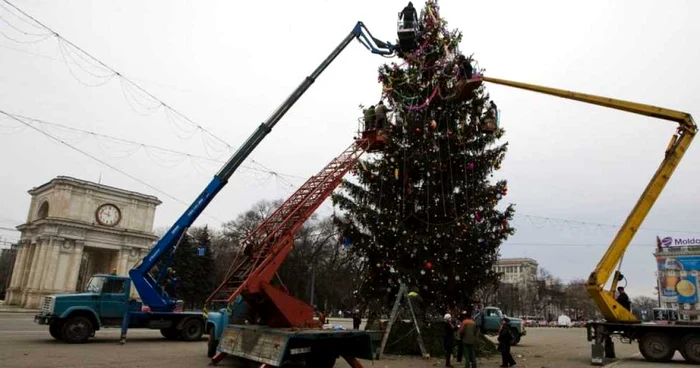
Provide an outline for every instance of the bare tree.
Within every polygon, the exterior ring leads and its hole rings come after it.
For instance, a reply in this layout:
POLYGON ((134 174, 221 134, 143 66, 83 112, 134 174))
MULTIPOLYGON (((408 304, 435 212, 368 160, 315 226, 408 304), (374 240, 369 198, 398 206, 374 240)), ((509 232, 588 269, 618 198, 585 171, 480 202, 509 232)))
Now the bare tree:
POLYGON ((554 320, 560 314, 561 314, 564 291, 564 286, 560 279, 556 278, 547 270, 543 268, 539 268, 538 277, 536 281, 536 289, 535 293, 537 298, 535 305, 536 314, 549 321, 554 320))
POLYGON ((295 241, 295 247, 281 267, 280 272, 281 277, 292 294, 301 299, 313 304, 328 314, 333 311, 348 310, 354 307, 353 291, 359 268, 359 263, 357 259, 339 240, 338 235, 330 219, 317 220, 313 219, 306 224, 297 234, 295 241))
POLYGON ((576 279, 569 282, 564 289, 564 303, 567 315, 568 315, 575 320, 586 320, 594 318, 598 311, 594 303, 590 298, 586 289, 586 285, 587 281, 583 279, 576 279))
POLYGON ((225 278, 225 275, 239 250, 239 243, 255 229, 266 218, 277 208, 282 204, 281 200, 270 201, 266 200, 262 200, 253 205, 251 209, 239 215, 234 219, 223 224, 223 228, 219 233, 214 235, 212 241, 212 249, 215 256, 215 266, 216 280, 221 281, 225 278))
MULTIPOLYGON (((315 304, 319 309, 328 313, 332 311, 345 310, 355 307, 355 301, 353 295, 354 286, 358 279, 360 265, 358 260, 339 240, 337 231, 329 219, 318 220, 316 216, 312 216, 296 234, 294 248, 280 268, 279 273, 281 281, 294 296, 309 303, 315 304)), ((264 201, 257 202, 250 210, 240 214, 236 219, 223 224, 223 230, 211 239, 215 257, 215 272, 217 281, 223 280, 239 249, 239 243, 247 236, 277 208, 281 205, 282 201, 264 201)))

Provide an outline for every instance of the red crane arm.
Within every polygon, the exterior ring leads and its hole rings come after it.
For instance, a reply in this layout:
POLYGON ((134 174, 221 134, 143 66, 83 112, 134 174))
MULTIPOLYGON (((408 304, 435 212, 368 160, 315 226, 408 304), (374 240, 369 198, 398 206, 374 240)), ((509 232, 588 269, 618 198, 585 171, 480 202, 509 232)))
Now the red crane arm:
POLYGON ((341 182, 344 175, 356 164, 363 153, 377 148, 378 144, 383 143, 383 138, 378 136, 376 130, 365 133, 318 173, 310 178, 241 242, 242 251, 237 256, 223 281, 210 296, 207 301, 207 305, 218 303, 232 303, 240 294, 245 298, 253 312, 261 317, 262 322, 272 327, 307 327, 317 325, 313 318, 313 310, 311 306, 295 298, 280 288, 270 284, 282 263, 293 247, 295 234, 341 182))

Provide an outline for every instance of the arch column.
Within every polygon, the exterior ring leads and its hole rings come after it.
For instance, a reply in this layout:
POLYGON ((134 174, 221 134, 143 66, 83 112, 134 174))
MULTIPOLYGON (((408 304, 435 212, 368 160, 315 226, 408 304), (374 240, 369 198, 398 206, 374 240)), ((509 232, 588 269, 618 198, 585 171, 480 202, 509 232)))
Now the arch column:
POLYGON ((26 240, 20 240, 18 245, 19 247, 16 259, 15 259, 13 271, 10 283, 10 289, 19 288, 21 280, 21 276, 25 268, 26 257, 28 250, 28 245, 26 240))
POLYGON ((75 240, 73 247, 73 253, 71 259, 68 277, 66 279, 66 283, 64 287, 65 290, 76 291, 79 272, 80 267, 84 248, 85 242, 81 240, 75 240))
POLYGON ((64 243, 65 239, 61 237, 52 237, 44 266, 45 270, 42 279, 43 280, 41 288, 42 291, 48 291, 54 289, 54 282, 56 277, 56 273, 60 254, 60 250, 64 243))
POLYGON ((37 266, 39 261, 41 250, 42 237, 37 237, 31 246, 32 250, 32 254, 31 261, 27 265, 27 271, 25 277, 23 281, 23 288, 25 292, 32 287, 34 278, 37 271, 37 266))
POLYGON ((46 258, 52 241, 51 237, 41 237, 39 252, 36 265, 33 265, 33 273, 32 280, 30 284, 30 291, 39 291, 42 284, 42 278, 46 270, 46 258))
POLYGON ((11 305, 17 305, 21 299, 21 285, 27 261, 27 256, 29 253, 30 243, 25 239, 19 240, 17 256, 16 257, 10 282, 10 286, 8 290, 6 300, 11 305))

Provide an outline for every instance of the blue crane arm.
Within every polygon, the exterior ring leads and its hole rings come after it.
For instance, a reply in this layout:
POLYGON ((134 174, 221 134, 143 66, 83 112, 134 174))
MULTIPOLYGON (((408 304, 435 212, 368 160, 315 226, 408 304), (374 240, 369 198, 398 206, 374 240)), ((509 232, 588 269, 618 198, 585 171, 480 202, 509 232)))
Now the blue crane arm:
POLYGON ((167 232, 153 247, 140 263, 129 271, 129 275, 144 304, 150 307, 154 311, 171 311, 174 307, 174 302, 159 286, 158 280, 154 279, 149 273, 157 263, 172 252, 183 235, 218 193, 227 183, 230 177, 277 123, 307 90, 321 74, 347 46, 355 37, 372 53, 382 55, 392 55, 397 48, 390 43, 378 40, 371 35, 362 22, 358 22, 350 33, 328 56, 287 98, 254 132, 232 156, 214 177, 203 191, 167 232))

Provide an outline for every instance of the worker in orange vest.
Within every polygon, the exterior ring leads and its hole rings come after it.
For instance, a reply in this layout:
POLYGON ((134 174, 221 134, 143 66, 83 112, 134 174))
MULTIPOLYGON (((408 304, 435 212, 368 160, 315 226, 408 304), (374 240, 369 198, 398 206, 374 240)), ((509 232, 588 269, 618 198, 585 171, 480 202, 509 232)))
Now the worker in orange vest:
POLYGON ((465 368, 476 368, 476 351, 475 347, 477 342, 478 330, 475 321, 471 318, 473 310, 470 306, 466 311, 466 315, 459 328, 458 333, 461 339, 464 349, 465 368))

